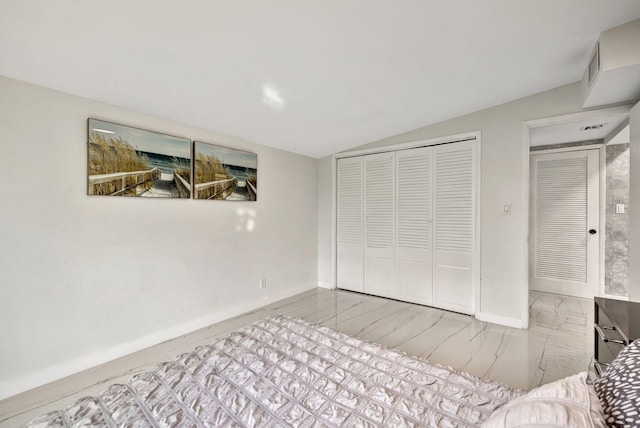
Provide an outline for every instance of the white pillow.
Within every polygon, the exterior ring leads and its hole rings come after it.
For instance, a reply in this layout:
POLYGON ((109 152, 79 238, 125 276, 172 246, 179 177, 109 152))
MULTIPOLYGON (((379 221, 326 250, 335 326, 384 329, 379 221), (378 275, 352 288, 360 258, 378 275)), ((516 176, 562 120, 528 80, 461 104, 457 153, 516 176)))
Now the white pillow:
POLYGON ((504 427, 514 428, 553 427, 571 427, 582 428, 586 427, 601 428, 606 428, 602 408, 592 385, 587 384, 587 372, 581 373, 541 386, 509 402, 495 411, 482 425, 483 428, 504 427))

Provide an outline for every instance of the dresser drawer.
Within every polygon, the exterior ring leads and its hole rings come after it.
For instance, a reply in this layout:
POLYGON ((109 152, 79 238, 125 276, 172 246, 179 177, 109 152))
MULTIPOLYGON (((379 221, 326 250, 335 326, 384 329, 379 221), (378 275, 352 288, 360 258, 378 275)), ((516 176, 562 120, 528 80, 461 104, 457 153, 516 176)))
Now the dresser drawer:
POLYGON ((640 303, 608 299, 597 297, 594 300, 594 363, 596 372, 599 376, 608 364, 612 362, 621 350, 632 341, 640 338, 640 303))
POLYGON ((596 349, 597 353, 594 357, 594 360, 599 363, 604 368, 613 361, 613 360, 617 355, 624 347, 624 345, 616 343, 609 342, 605 342, 599 335, 596 335, 596 349))
POLYGON ((625 346, 624 345, 628 344, 628 340, 613 326, 609 325, 605 323, 597 323, 593 325, 597 335, 603 342, 607 343, 611 343, 625 346))

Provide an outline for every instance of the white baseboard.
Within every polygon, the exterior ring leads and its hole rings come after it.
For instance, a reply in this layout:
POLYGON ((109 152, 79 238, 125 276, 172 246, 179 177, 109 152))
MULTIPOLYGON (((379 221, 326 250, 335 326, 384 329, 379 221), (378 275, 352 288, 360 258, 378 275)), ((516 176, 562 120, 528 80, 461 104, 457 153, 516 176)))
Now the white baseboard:
POLYGON ((113 346, 97 353, 90 354, 24 375, 18 378, 5 381, 0 383, 0 401, 29 390, 80 372, 180 336, 256 309, 309 290, 317 288, 313 285, 288 290, 222 311, 146 336, 134 341, 113 346))
POLYGON ((492 314, 479 312, 475 314, 476 319, 487 322, 506 326, 520 329, 524 328, 521 320, 516 318, 506 317, 501 316, 492 314))
POLYGON ((336 288, 332 283, 318 282, 318 286, 319 288, 323 288, 332 290, 336 288))

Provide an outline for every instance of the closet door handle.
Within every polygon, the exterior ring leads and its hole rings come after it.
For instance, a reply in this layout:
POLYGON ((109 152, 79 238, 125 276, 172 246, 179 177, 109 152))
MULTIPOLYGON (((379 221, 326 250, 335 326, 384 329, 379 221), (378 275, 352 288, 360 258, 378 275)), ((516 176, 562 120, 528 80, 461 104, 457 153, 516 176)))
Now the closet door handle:
POLYGON ((592 236, 593 235, 597 233, 596 229, 590 229, 589 232, 592 236))

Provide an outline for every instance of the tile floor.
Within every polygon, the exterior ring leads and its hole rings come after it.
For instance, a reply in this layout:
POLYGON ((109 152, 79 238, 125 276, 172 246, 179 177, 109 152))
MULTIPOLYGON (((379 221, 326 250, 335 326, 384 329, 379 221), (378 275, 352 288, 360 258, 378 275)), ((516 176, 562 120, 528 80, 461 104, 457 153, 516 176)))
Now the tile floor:
POLYGON ((593 300, 531 292, 530 297, 530 329, 522 330, 486 323, 464 315, 407 303, 338 290, 315 289, 146 349, 0 402, 0 427, 13 427, 22 425, 38 415, 63 407, 84 396, 97 394, 111 384, 126 382, 133 374, 146 370, 161 361, 168 360, 251 322, 270 315, 286 314, 321 324, 357 337, 400 349, 412 355, 416 355, 466 371, 483 378, 497 380, 514 387, 527 389, 588 369, 593 355, 593 300))

